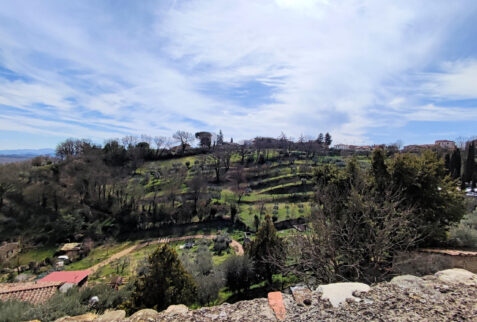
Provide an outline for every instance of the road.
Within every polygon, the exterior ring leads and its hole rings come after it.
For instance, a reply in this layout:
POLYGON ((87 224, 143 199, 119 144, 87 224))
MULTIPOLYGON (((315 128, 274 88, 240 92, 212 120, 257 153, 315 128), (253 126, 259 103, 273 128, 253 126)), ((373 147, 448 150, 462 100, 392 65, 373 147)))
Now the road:
MULTIPOLYGON (((193 239, 203 239, 201 238, 210 239, 214 239, 217 235, 201 235, 194 235, 177 237, 169 238, 162 238, 151 241, 145 242, 144 241, 137 245, 132 246, 121 251, 111 256, 105 260, 89 268, 90 272, 93 273, 102 267, 109 264, 114 261, 146 246, 157 244, 168 243, 172 242, 188 240, 193 239)), ((235 240, 232 240, 230 245, 234 250, 236 254, 240 256, 244 255, 244 250, 241 244, 235 240)))

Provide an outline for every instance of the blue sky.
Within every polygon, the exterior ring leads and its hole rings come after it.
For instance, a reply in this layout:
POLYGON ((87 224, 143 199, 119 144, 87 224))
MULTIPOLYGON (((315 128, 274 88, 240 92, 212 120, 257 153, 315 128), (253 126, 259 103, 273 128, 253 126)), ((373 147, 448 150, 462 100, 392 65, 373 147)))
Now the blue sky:
POLYGON ((437 139, 452 139, 477 135, 477 0, 452 1, 314 0, 180 1, 5 1, 0 2, 0 149, 53 147, 67 137, 87 138, 99 143, 106 139, 141 134, 170 136, 176 130, 222 132, 236 141, 257 136, 278 136, 282 131, 295 139, 301 135, 316 137, 319 132, 331 132, 335 143, 365 144, 401 141, 405 144, 432 142, 437 139))

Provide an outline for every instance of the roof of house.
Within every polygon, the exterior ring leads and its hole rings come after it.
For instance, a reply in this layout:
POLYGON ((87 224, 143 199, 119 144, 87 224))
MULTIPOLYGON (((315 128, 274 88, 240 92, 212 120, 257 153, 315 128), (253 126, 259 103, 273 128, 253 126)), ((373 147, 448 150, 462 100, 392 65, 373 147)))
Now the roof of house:
POLYGON ((29 282, 25 283, 0 283, 0 300, 4 301, 16 299, 17 300, 29 302, 33 304, 39 304, 44 302, 54 295, 59 287, 64 283, 62 282, 29 282))
POLYGON ((79 243, 67 243, 63 245, 60 250, 63 251, 69 251, 76 250, 80 250, 81 246, 81 244, 79 243))
POLYGON ((59 271, 53 272, 39 280, 41 282, 56 282, 73 283, 77 284, 79 283, 86 278, 90 274, 90 270, 82 270, 78 271, 59 271))

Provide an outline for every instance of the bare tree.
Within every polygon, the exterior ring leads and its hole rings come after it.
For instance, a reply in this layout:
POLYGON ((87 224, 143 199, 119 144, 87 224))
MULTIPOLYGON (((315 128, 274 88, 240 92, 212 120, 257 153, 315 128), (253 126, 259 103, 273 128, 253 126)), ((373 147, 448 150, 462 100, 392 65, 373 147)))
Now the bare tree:
POLYGON ((192 133, 184 131, 179 130, 173 135, 173 139, 181 145, 182 149, 182 153, 184 153, 185 149, 192 144, 194 140, 194 136, 192 133))
POLYGON ((163 153, 171 147, 171 143, 172 143, 170 138, 163 136, 157 136, 153 138, 153 139, 157 149, 157 156, 159 157, 163 155, 163 153))

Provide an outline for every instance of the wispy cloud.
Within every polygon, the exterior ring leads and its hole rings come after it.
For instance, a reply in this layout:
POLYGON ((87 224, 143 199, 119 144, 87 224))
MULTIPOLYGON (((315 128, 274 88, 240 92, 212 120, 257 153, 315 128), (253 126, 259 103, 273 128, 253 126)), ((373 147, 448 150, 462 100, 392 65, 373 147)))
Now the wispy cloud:
MULTIPOLYGON (((278 135, 282 130, 295 137, 303 133, 333 132, 336 141, 359 143, 378 139, 373 134, 377 127, 398 128, 412 120, 461 119, 462 108, 458 104, 439 106, 444 100, 475 99, 476 57, 442 57, 441 50, 456 30, 456 22, 468 19, 477 7, 474 1, 453 2, 437 1, 430 6, 424 1, 406 1, 398 3, 373 0, 317 1, 307 0, 243 1, 200 0, 196 1, 130 2, 101 2, 77 1, 15 2, 0 7, 0 69, 0 108, 6 111, 0 118, 3 130, 52 135, 56 137, 79 136, 98 140, 130 133, 171 134, 175 129, 216 131, 221 127, 228 136, 244 139, 254 135, 278 135)), ((466 119, 476 117, 473 109, 466 119)))

